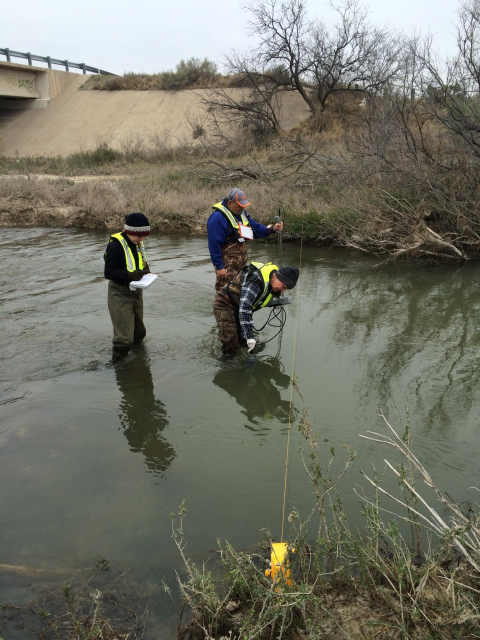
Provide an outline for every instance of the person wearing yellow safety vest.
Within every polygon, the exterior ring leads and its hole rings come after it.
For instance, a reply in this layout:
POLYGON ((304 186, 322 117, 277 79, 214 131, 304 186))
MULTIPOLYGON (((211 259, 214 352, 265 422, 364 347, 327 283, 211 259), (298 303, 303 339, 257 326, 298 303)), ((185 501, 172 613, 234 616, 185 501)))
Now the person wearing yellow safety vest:
POLYGON ((217 292, 226 284, 248 263, 247 246, 249 239, 266 238, 276 232, 284 230, 282 222, 265 226, 257 222, 246 212, 246 207, 251 206, 242 190, 233 187, 222 201, 213 206, 213 211, 209 218, 207 223, 208 245, 211 258, 216 274, 216 288, 217 292))
POLYGON ((225 357, 232 357, 237 350, 240 340, 246 342, 249 353, 254 349, 256 342, 254 338, 252 313, 259 309, 267 306, 271 299, 279 296, 284 290, 295 288, 299 275, 299 270, 295 267, 286 266, 279 269, 275 264, 269 263, 251 262, 236 275, 231 282, 226 285, 216 294, 214 302, 214 312, 222 345, 222 352, 225 357))
POLYGON ((111 236, 104 255, 105 264, 104 275, 109 280, 108 287, 108 305, 114 333, 113 342, 112 363, 116 363, 125 357, 133 345, 141 342, 147 333, 143 321, 143 298, 141 289, 130 290, 129 286, 131 282, 139 280, 150 271, 147 262, 143 238, 149 235, 150 231, 149 220, 141 213, 132 213, 127 216, 124 230, 111 236))

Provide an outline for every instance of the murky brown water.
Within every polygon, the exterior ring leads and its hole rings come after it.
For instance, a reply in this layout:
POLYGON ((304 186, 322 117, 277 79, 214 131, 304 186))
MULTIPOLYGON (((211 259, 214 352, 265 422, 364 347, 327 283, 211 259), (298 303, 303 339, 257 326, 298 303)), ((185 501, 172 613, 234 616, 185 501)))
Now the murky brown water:
MULTIPOLYGON (((213 276, 204 238, 150 237, 147 247, 153 270, 162 276, 145 294, 147 340, 116 370, 106 364, 110 354, 111 327, 107 309, 102 255, 109 234, 49 229, 3 229, 0 241, 3 264, 0 297, 2 371, 0 375, 0 481, 1 563, 41 568, 92 566, 99 557, 131 567, 136 580, 152 588, 151 625, 166 638, 173 637, 178 613, 160 588, 163 580, 173 588, 180 559, 172 540, 170 515, 185 498, 187 509, 186 529, 188 555, 199 562, 212 556, 218 537, 243 550, 257 544, 263 527, 280 536, 285 458, 295 321, 298 315, 296 375, 317 431, 339 444, 344 440, 356 446, 360 456, 342 491, 351 522, 361 527, 360 502, 353 492, 354 483, 362 483, 360 469, 382 468, 386 452, 357 437, 369 429, 384 430, 378 415, 380 408, 392 415, 392 402, 402 414, 409 406, 416 452, 439 483, 454 499, 475 501, 479 497, 470 487, 479 482, 478 463, 480 429, 478 383, 480 264, 432 267, 409 265, 372 269, 376 261, 344 251, 304 247, 299 297, 290 307, 281 345, 276 338, 265 347, 251 368, 242 352, 231 362, 222 362, 212 314, 213 276)), ((312 493, 299 453, 303 437, 293 428, 287 502, 306 515, 312 507, 312 493)), ((0 579, 1 601, 24 598, 26 591, 13 586, 7 576, 0 579)), ((276 259, 276 245, 254 245, 251 258, 276 259)), ((299 264, 299 246, 284 246, 284 264, 299 264)))

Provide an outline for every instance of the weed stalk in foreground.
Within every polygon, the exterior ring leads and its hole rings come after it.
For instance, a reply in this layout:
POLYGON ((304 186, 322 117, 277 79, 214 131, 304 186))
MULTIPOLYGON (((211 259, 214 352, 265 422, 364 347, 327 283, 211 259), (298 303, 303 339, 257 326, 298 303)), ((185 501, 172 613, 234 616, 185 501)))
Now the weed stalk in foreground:
MULTIPOLYGON (((294 580, 291 586, 281 581, 275 588, 264 572, 264 559, 261 555, 238 552, 227 542, 219 545, 224 571, 223 578, 216 580, 204 565, 200 571, 186 555, 183 522, 186 512, 183 502, 177 515, 172 513, 172 535, 186 569, 186 577, 177 577, 183 601, 192 617, 186 625, 180 620, 178 637, 187 640, 222 638, 249 640, 256 638, 290 638, 306 632, 311 639, 331 638, 336 635, 351 638, 437 638, 441 640, 479 636, 480 602, 480 518, 471 510, 466 514, 438 488, 413 451, 410 423, 403 423, 404 433, 401 438, 382 414, 390 436, 372 432, 362 437, 379 444, 391 446, 402 458, 396 466, 385 459, 386 470, 393 472, 402 491, 402 499, 383 488, 384 477, 374 468, 372 477, 362 474, 375 490, 372 499, 361 490, 353 489, 361 499, 365 526, 363 531, 352 530, 344 510, 339 485, 353 464, 357 454, 351 446, 343 445, 348 455, 338 470, 336 447, 328 441, 320 448, 308 412, 304 408, 297 426, 307 442, 307 450, 301 453, 310 484, 314 487, 315 502, 310 513, 302 520, 294 508, 289 516, 290 529, 288 539, 289 558, 294 580), (423 480, 448 516, 442 516, 420 493, 414 484, 417 476, 423 480), (318 526, 314 548, 307 543, 308 526, 318 516, 318 526), (394 501, 407 515, 390 512, 382 503, 384 497, 394 501), (410 543, 403 536, 398 521, 408 522, 412 535, 410 543), (352 626, 352 615, 363 616, 362 625, 352 626), (349 606, 338 607, 336 602, 349 598, 349 606), (422 537, 428 539, 427 549, 422 546, 422 537), (326 462, 319 459, 327 452, 326 462), (433 533, 439 541, 433 545, 433 533)), ((262 543, 264 550, 269 550, 273 537, 267 532, 262 543)))

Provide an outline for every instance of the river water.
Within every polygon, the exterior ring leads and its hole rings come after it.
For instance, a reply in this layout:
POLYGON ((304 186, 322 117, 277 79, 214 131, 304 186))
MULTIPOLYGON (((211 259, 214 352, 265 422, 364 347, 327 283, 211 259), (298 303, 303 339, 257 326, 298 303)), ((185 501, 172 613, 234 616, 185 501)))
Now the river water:
MULTIPOLYGON (((298 330, 295 375, 320 440, 321 457, 327 455, 326 437, 338 447, 345 441, 356 447, 359 457, 341 488, 345 507, 353 525, 363 527, 355 486, 366 486, 359 471, 371 472, 372 464, 382 473, 384 457, 398 463, 394 454, 358 437, 368 430, 387 432, 378 413, 383 410, 400 430, 391 404, 403 417, 409 409, 415 451, 441 488, 458 501, 479 499, 471 485, 477 484, 480 425, 478 320, 480 309, 480 264, 433 266, 403 264, 374 268, 376 259, 341 250, 305 246, 298 295, 295 289, 281 343, 277 337, 262 348, 253 367, 241 351, 233 361, 222 362, 212 310, 214 278, 204 237, 151 236, 146 243, 152 271, 162 276, 144 293, 147 340, 116 369, 108 365, 111 339, 102 256, 109 236, 105 232, 40 229, 4 229, 0 239, 3 267, 0 294, 2 372, 0 386, 0 483, 1 563, 22 567, 23 572, 93 565, 99 558, 130 567, 136 580, 151 589, 151 629, 173 639, 179 613, 160 587, 164 582, 175 590, 175 569, 182 570, 181 559, 171 537, 171 515, 185 499, 187 555, 199 564, 208 559, 215 569, 217 537, 240 550, 254 549, 266 527, 279 539, 280 534, 295 326, 298 330)), ((292 428, 287 491, 287 514, 295 506, 304 517, 311 511, 313 498, 299 450, 305 443, 296 427, 292 428)), ((264 261, 277 260, 277 244, 254 244, 249 257, 264 261)), ((26 596, 5 577, 0 582, 2 603, 26 596)), ((283 264, 299 265, 300 245, 283 245, 283 264)), ((295 393, 294 412, 298 417, 303 405, 295 393)), ((266 310, 256 314, 256 325, 264 324, 266 310)), ((263 340, 275 335, 271 328, 262 333, 263 340)))

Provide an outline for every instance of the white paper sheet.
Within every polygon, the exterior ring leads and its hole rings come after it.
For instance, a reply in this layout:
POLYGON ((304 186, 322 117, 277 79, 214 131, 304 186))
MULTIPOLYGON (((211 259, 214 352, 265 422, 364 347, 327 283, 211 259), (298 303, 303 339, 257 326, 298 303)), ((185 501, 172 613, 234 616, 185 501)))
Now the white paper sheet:
POLYGON ((241 224, 239 224, 239 226, 240 236, 245 239, 249 239, 253 240, 254 239, 253 232, 252 228, 241 224))
POLYGON ((153 281, 158 278, 158 276, 154 274, 148 274, 143 276, 141 280, 131 282, 129 288, 132 290, 139 288, 142 289, 146 288, 151 285, 153 281))

